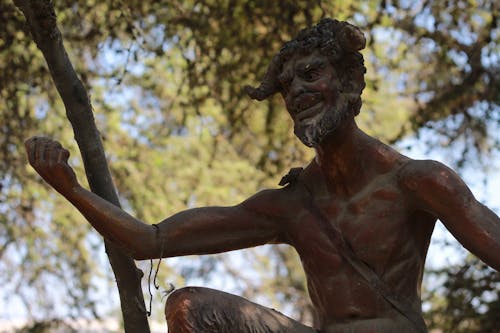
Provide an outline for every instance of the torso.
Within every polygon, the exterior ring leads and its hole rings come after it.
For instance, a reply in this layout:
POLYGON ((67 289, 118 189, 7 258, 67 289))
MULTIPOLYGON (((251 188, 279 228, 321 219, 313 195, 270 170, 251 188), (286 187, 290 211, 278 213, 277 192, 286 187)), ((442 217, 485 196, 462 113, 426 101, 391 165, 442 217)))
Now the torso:
POLYGON ((383 320, 387 318, 390 322, 407 321, 375 291, 373 287, 352 268, 341 255, 318 224, 318 218, 304 205, 306 192, 310 191, 314 203, 340 232, 358 257, 372 268, 379 277, 397 294, 409 300, 415 310, 420 312, 420 286, 426 253, 435 221, 434 217, 422 212, 414 211, 407 201, 398 184, 398 173, 405 161, 397 161, 389 170, 375 177, 359 191, 350 197, 337 197, 331 194, 319 194, 307 188, 311 182, 322 182, 318 169, 306 170, 292 186, 296 202, 293 217, 287 228, 289 241, 296 249, 301 259, 307 278, 309 292, 324 329, 331 327, 328 332, 336 332, 335 325, 373 319, 383 320))

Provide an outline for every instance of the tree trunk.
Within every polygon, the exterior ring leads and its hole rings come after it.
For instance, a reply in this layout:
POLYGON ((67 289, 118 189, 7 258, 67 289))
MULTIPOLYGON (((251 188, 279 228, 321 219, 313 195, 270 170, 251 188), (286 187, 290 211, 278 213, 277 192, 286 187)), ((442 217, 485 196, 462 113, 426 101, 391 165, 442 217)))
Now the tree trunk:
MULTIPOLYGON (((56 17, 53 5, 50 0, 14 0, 15 5, 23 12, 36 45, 42 52, 47 63, 53 80, 65 106, 67 116, 73 128, 75 137, 81 153, 90 187, 93 192, 117 206, 120 206, 117 194, 113 184, 105 156, 99 132, 96 127, 89 98, 85 88, 77 76, 65 50, 60 32, 56 23, 56 17)), ((121 252, 116 246, 105 241, 106 251, 115 276, 119 292, 123 317, 125 332, 132 333, 150 333, 141 285, 142 271, 137 268, 132 258, 121 252)))

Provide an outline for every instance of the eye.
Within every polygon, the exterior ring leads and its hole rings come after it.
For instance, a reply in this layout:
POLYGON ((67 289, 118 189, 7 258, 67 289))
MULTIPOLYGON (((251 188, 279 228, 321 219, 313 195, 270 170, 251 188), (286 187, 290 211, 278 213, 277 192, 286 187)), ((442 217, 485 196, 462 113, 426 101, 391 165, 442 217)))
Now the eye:
POLYGON ((307 81, 312 81, 316 80, 320 77, 321 73, 321 69, 316 66, 307 65, 301 74, 302 78, 307 81))
POLYGON ((303 78, 307 81, 313 81, 319 77, 318 72, 319 71, 313 70, 309 70, 303 74, 303 78))
POLYGON ((323 61, 313 61, 313 62, 306 64, 302 69, 301 67, 300 73, 301 77, 306 81, 312 82, 320 78, 326 65, 327 64, 323 61))

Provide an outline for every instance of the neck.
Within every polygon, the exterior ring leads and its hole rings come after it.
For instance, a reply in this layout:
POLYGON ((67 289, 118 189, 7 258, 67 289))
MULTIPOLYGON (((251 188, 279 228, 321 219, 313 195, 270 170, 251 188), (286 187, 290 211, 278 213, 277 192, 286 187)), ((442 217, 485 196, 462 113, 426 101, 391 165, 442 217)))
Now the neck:
POLYGON ((363 156, 362 152, 366 142, 366 136, 357 126, 353 118, 351 118, 343 123, 336 131, 328 136, 316 147, 316 156, 315 160, 321 169, 326 181, 329 192, 333 192, 339 195, 350 195, 356 192, 358 187, 363 181, 363 173, 361 160, 363 156))

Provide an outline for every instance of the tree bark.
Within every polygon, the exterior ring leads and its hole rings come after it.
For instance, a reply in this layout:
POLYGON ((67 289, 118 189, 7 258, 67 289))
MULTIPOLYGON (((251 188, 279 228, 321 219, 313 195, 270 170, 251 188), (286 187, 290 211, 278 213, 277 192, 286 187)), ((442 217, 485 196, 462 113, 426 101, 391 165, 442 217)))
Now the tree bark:
MULTIPOLYGON (((81 153, 90 187, 93 192, 117 206, 120 206, 117 194, 110 175, 100 135, 95 123, 88 93, 76 74, 65 50, 60 32, 56 23, 56 17, 52 1, 48 0, 14 0, 15 5, 23 12, 33 38, 37 46, 41 50, 49 68, 53 80, 65 106, 67 116, 73 128, 75 138, 77 142, 81 153)), ((122 252, 114 245, 105 240, 105 248, 116 279, 120 297, 125 332, 132 333, 150 333, 141 285, 142 271, 137 268, 132 258, 122 252)))

